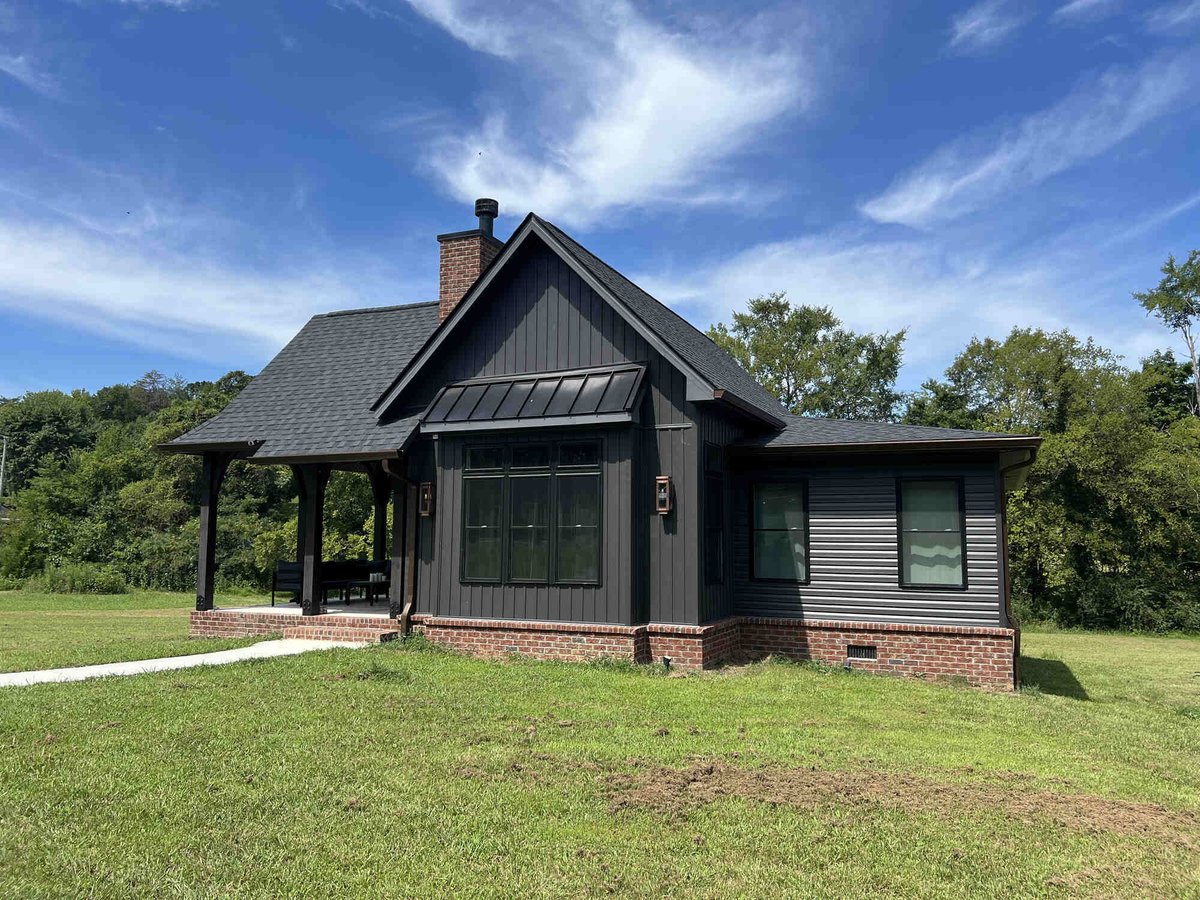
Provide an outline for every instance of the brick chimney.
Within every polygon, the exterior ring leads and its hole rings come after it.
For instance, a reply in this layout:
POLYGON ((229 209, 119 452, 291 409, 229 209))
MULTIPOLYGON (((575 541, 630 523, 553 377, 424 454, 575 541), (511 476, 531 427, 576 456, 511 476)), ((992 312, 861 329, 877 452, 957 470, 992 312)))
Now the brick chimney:
POLYGON ((479 276, 495 258, 503 247, 502 243, 493 236, 493 223, 498 213, 498 201, 481 197, 475 204, 475 213, 478 218, 478 228, 470 230, 439 235, 437 239, 440 245, 440 270, 439 321, 446 319, 479 276))

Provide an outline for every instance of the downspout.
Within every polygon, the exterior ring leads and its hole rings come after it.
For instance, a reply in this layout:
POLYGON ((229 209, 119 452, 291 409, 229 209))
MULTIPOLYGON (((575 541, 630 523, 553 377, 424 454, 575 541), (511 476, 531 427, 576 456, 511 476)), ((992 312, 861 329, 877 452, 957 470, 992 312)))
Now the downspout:
POLYGON ((1037 447, 1030 449, 1025 459, 1004 467, 1000 468, 1002 508, 1001 513, 1005 579, 1004 584, 1004 605, 1006 617, 1014 631, 1013 674, 1013 685, 1015 690, 1019 685, 1019 669, 1021 633, 1019 625, 1014 619, 1011 600, 1012 580, 1009 556, 1008 527, 1008 491, 1006 487, 1007 476, 1011 473, 1032 466, 1037 457, 1037 447))

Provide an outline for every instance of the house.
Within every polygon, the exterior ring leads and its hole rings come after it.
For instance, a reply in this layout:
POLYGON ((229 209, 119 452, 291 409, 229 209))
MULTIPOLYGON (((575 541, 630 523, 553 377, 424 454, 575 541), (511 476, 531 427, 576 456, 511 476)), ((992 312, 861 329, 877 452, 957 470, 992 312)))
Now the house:
POLYGON ((195 634, 381 637, 416 630, 435 641, 476 652, 576 659, 608 655, 687 668, 710 668, 727 659, 777 654, 882 672, 963 679, 988 688, 1012 689, 1019 634, 1009 608, 1004 499, 1037 453, 1037 437, 794 416, 710 339, 549 222, 530 213, 503 244, 493 236, 496 201, 477 202, 478 228, 441 235, 439 302, 316 315, 224 411, 163 448, 204 458, 195 634), (234 459, 292 468, 299 490, 299 607, 216 609, 213 593, 218 496, 225 467, 234 459), (326 599, 321 527, 325 482, 333 469, 361 471, 373 484, 377 524, 374 557, 390 575, 387 607, 348 607, 326 599), (393 517, 390 543, 385 539, 389 500, 393 517))

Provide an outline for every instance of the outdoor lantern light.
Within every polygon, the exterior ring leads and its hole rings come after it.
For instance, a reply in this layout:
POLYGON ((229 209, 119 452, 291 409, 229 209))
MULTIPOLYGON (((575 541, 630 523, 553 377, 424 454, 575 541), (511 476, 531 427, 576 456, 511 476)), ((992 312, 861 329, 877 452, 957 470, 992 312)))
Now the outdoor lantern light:
POLYGON ((434 497, 433 486, 431 482, 421 482, 419 488, 419 515, 423 517, 431 517, 433 513, 434 497))
POLYGON ((660 515, 667 515, 672 511, 673 503, 673 489, 671 477, 667 475, 656 476, 655 509, 656 513, 660 515))

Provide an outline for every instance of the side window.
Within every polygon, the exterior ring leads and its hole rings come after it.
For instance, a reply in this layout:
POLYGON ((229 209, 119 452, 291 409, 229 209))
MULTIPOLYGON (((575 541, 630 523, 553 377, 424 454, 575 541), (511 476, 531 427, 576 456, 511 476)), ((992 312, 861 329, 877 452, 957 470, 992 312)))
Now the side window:
POLYGON ((752 485, 751 541, 752 578, 756 580, 804 583, 808 582, 808 528, 807 491, 805 482, 761 483, 752 485))
POLYGON ((898 513, 900 576, 901 585, 907 587, 962 588, 966 586, 963 484, 959 479, 900 479, 898 486, 898 513))
POLYGON ((707 442, 705 449, 704 503, 703 512, 704 536, 704 565, 705 583, 710 585, 724 583, 724 533, 725 511, 724 503, 725 489, 723 474, 721 447, 707 442))
POLYGON ((463 481, 463 524, 462 581, 499 582, 502 576, 502 530, 504 477, 468 477, 463 481))

